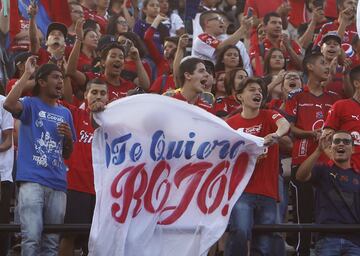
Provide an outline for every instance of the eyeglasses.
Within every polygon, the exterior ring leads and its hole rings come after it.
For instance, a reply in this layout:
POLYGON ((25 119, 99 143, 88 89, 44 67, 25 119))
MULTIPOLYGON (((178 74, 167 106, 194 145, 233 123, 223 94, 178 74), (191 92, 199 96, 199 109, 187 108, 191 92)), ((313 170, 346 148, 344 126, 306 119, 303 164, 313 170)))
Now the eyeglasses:
POLYGON ((345 139, 335 138, 337 139, 333 139, 332 143, 336 145, 338 145, 342 142, 344 145, 348 145, 352 144, 352 140, 350 139, 345 139))
POLYGON ((117 24, 124 25, 124 26, 129 24, 126 22, 128 21, 117 21, 117 24))
POLYGON ((223 23, 225 22, 223 18, 219 16, 216 16, 218 17, 214 17, 207 20, 209 21, 216 20, 223 23))

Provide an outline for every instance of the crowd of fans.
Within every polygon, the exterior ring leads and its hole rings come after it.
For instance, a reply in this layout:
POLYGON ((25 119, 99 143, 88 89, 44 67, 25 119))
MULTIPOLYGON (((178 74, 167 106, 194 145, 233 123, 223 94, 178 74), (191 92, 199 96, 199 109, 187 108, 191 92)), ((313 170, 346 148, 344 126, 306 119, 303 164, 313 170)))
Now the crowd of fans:
MULTIPOLYGON (((228 234, 220 239, 216 253, 230 255, 286 255, 284 237, 278 233, 252 234, 253 224, 273 224, 286 222, 290 189, 292 195, 293 221, 300 223, 339 224, 360 224, 360 42, 356 27, 357 0, 161 0, 68 0, 68 7, 72 21, 67 25, 57 22, 49 23, 46 34, 41 32, 36 21, 41 1, 30 1, 27 11, 29 19, 21 16, 19 32, 11 38, 10 3, 3 0, 1 5, 0 22, 0 91, 4 96, 0 96, 0 174, 1 180, 0 223, 9 223, 11 198, 16 198, 15 221, 21 224, 21 255, 72 255, 75 247, 80 247, 86 256, 87 250, 87 236, 42 234, 43 224, 70 223, 91 223, 95 202, 95 195, 92 166, 91 145, 95 124, 91 114, 103 110, 108 102, 141 93, 153 93, 171 97, 197 106, 224 120, 232 127, 264 138, 267 149, 258 159, 254 172, 244 192, 235 205, 230 217, 228 234)), ((301 232, 285 239, 297 255, 310 255, 312 250, 318 255, 360 255, 360 234, 351 234, 301 232)), ((9 235, 0 235, 0 255, 7 255, 10 243, 9 235)))

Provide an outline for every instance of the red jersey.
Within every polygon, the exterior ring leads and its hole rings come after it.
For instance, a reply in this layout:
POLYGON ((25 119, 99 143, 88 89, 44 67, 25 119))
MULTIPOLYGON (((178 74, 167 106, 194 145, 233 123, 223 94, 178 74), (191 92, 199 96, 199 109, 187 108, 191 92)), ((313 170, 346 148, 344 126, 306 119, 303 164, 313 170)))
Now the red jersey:
POLYGON ((353 138, 354 142, 354 152, 351 159, 353 163, 354 168, 360 173, 360 103, 353 99, 346 99, 344 100, 340 100, 335 103, 332 107, 329 112, 325 123, 325 127, 330 128, 336 131, 338 130, 342 130, 350 132, 353 138))
MULTIPOLYGON (((213 107, 199 97, 198 98, 194 105, 199 107, 211 113, 213 113, 213 107)), ((183 101, 187 102, 187 99, 182 95, 181 90, 177 91, 176 91, 174 95, 170 96, 173 98, 183 101)))
MULTIPOLYGON (((9 93, 15 85, 16 83, 19 79, 12 79, 10 80, 9 80, 6 86, 6 95, 10 94, 9 93)), ((32 93, 30 92, 23 92, 21 96, 21 97, 28 96, 32 96, 32 93)))
POLYGON ((240 105, 235 99, 232 95, 231 96, 221 97, 216 98, 214 105, 214 111, 215 115, 223 117, 224 116, 226 116, 236 110, 240 105))
POLYGON ((82 72, 87 72, 92 70, 93 59, 88 57, 84 53, 80 52, 79 59, 78 57, 77 70, 78 70, 82 72))
POLYGON ((68 189, 93 194, 95 194, 94 185, 94 180, 92 162, 92 144, 93 134, 94 130, 91 124, 90 113, 88 109, 84 110, 76 107, 65 102, 61 103, 70 110, 73 117, 74 125, 76 131, 78 140, 74 144, 73 151, 70 158, 66 162, 69 168, 67 175, 68 189))
MULTIPOLYGON (((328 112, 331 107, 339 98, 338 94, 324 90, 323 94, 319 96, 316 96, 311 93, 306 85, 303 89, 294 90, 290 92, 289 97, 285 104, 285 112, 290 121, 298 128, 307 131, 313 131, 323 128, 328 112)), ((293 147, 292 158, 292 163, 295 165, 301 164, 316 148, 318 144, 315 138, 303 138, 305 139, 295 138, 293 147)), ((319 162, 326 163, 328 160, 325 155, 320 157, 319 162)))
POLYGON ((146 30, 144 37, 144 41, 146 45, 150 55, 152 59, 155 63, 157 67, 157 72, 158 76, 160 76, 165 73, 170 73, 170 67, 169 63, 163 56, 159 51, 153 40, 154 35, 156 31, 156 29, 151 26, 146 30))
POLYGON ((176 89, 174 78, 172 74, 170 75, 163 74, 157 78, 151 86, 149 90, 150 93, 154 93, 161 94, 165 93, 167 90, 172 89, 176 89))
POLYGON ((339 66, 336 71, 335 75, 334 75, 332 80, 326 85, 326 90, 333 92, 334 92, 339 95, 341 99, 345 99, 346 98, 344 90, 344 78, 343 67, 341 66, 339 66))
POLYGON ((252 8, 253 9, 253 13, 256 17, 261 18, 263 18, 267 13, 272 12, 276 12, 277 8, 285 1, 281 0, 276 0, 266 1, 266 4, 264 4, 264 0, 246 0, 244 11, 244 15, 247 15, 248 11, 248 8, 252 8))
MULTIPOLYGON (((270 49, 274 48, 278 48, 281 49, 280 47, 280 43, 281 41, 278 42, 278 45, 273 45, 269 39, 265 38, 262 43, 264 47, 264 52, 261 52, 260 49, 259 45, 251 45, 250 54, 250 59, 253 59, 257 53, 265 59, 270 49)), ((286 52, 283 52, 284 56, 286 60, 286 63, 288 63, 288 70, 295 70, 300 69, 295 65, 297 64, 293 62, 290 57, 290 55, 287 50, 286 52)), ((291 40, 291 44, 292 48, 295 52, 297 55, 301 55, 302 53, 301 47, 293 40, 291 40)))
MULTIPOLYGON (((255 166, 255 169, 244 191, 249 193, 267 196, 278 200, 278 186, 279 164, 279 145, 275 144, 267 149, 265 154, 259 157, 255 166)), ((260 109, 259 115, 252 119, 246 119, 241 116, 241 114, 237 114, 230 118, 226 121, 233 129, 237 130, 240 128, 243 132, 262 137, 277 131, 276 121, 284 117, 280 114, 273 110, 260 109)))
MULTIPOLYGON (((37 63, 40 67, 40 65, 48 63, 51 57, 51 55, 47 50, 43 48, 39 48, 39 50, 37 54, 39 58, 38 58, 37 63)), ((65 47, 65 51, 64 55, 67 60, 72 50, 72 47, 66 46, 65 47)))
POLYGON ((128 91, 137 87, 135 84, 129 81, 125 80, 120 77, 119 78, 120 84, 119 86, 113 85, 106 81, 105 75, 91 72, 86 72, 85 74, 87 78, 88 81, 97 78, 99 78, 106 82, 106 83, 108 87, 108 93, 109 101, 112 101, 126 96, 128 91))
MULTIPOLYGON (((322 37, 328 33, 331 32, 337 32, 339 27, 339 23, 336 19, 334 22, 330 22, 323 25, 316 39, 315 40, 314 45, 322 46, 321 45, 322 37)), ((352 42, 357 33, 356 25, 353 23, 345 29, 344 37, 343 38, 342 42, 342 46, 346 52, 348 50, 349 46, 351 47, 352 42)))

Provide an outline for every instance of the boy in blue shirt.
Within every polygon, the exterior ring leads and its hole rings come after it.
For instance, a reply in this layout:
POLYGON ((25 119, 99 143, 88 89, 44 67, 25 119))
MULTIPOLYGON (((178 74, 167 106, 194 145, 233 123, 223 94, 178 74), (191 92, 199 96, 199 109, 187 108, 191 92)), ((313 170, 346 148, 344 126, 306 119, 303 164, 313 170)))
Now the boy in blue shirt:
POLYGON ((18 202, 22 235, 22 255, 30 256, 35 255, 57 255, 59 238, 58 234, 42 234, 43 224, 62 224, 66 206, 66 167, 63 160, 69 158, 73 148, 73 142, 75 138, 75 133, 71 114, 69 110, 57 103, 58 99, 62 96, 64 84, 61 70, 55 64, 44 64, 35 72, 35 86, 32 93, 34 97, 27 97, 19 99, 27 82, 35 71, 36 65, 36 57, 32 56, 26 61, 24 73, 16 85, 8 95, 4 103, 4 108, 21 121, 19 136, 16 180, 19 184, 19 197, 18 202))

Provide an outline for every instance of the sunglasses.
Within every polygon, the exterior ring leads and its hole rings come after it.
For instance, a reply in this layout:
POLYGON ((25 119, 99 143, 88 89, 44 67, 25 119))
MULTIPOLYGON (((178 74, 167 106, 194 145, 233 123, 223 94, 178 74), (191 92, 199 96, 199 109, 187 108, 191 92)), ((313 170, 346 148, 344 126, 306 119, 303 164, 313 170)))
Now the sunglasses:
POLYGON ((352 140, 350 139, 345 139, 335 138, 337 139, 333 139, 332 143, 336 145, 339 145, 341 142, 345 145, 350 145, 352 144, 352 140))
POLYGON ((220 22, 224 22, 224 19, 222 17, 218 16, 216 17, 214 17, 207 20, 209 21, 216 20, 220 22))

